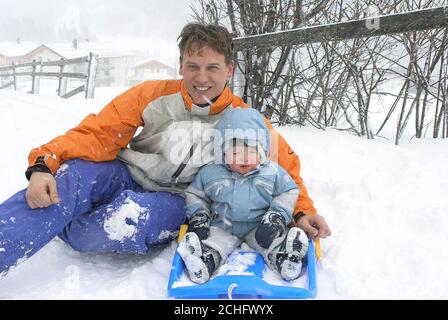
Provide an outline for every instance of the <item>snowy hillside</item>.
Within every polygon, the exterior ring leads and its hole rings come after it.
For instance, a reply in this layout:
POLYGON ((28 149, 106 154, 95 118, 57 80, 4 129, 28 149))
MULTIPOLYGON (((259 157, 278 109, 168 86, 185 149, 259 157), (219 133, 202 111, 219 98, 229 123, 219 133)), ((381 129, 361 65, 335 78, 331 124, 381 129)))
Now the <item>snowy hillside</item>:
MULTIPOLYGON (((326 218, 334 234, 322 242, 323 256, 318 265, 318 299, 448 299, 448 274, 445 269, 448 262, 448 216, 446 212, 448 208, 448 172, 446 165, 448 157, 448 140, 402 140, 400 147, 384 139, 367 140, 334 130, 320 131, 310 128, 289 127, 279 129, 300 157, 302 162, 302 175, 318 210, 326 218)), ((59 240, 54 240, 44 249, 0 280, 0 298, 89 299, 165 299, 168 279, 174 245, 157 250, 149 256, 130 256, 83 254, 74 251, 59 240)), ((0 160, 1 175, 0 198, 1 203, 28 183, 23 175, 27 165, 27 156, 30 149, 43 143, 73 127, 88 113, 99 111, 112 97, 122 92, 124 88, 97 89, 97 99, 85 101, 81 96, 66 100, 59 99, 54 93, 34 96, 5 90, 0 90, 0 139, 3 151, 0 160)))

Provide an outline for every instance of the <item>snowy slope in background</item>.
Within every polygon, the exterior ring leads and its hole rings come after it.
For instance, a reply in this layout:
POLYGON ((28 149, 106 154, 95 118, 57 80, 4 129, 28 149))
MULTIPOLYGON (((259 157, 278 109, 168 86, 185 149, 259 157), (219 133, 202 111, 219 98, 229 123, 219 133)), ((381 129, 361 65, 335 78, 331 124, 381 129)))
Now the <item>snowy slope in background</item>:
MULTIPOLYGON (((379 298, 388 299, 448 299, 446 264, 448 260, 448 236, 448 217, 445 213, 447 207, 448 173, 446 166, 448 140, 403 140, 398 148, 392 142, 381 139, 370 141, 332 130, 320 131, 310 128, 289 127, 279 129, 300 157, 302 164, 302 176, 320 214, 324 215, 332 228, 333 235, 322 242, 324 256, 318 267, 318 299, 375 299, 379 298)), ((0 298, 99 299, 165 299, 174 244, 157 250, 149 256, 131 256, 83 254, 74 251, 59 240, 55 240, 0 281, 0 298)), ((46 142, 76 125, 89 113, 97 112, 125 88, 98 88, 95 100, 85 100, 80 96, 65 101, 52 94, 32 95, 0 90, 0 140, 4 151, 0 160, 1 175, 0 202, 28 184, 24 176, 29 150, 46 142)))

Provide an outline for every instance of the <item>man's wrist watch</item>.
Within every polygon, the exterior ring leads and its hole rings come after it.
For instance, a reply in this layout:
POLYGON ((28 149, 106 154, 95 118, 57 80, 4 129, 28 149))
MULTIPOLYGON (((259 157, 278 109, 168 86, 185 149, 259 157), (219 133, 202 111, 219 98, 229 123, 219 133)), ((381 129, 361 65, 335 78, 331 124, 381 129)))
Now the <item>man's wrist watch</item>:
POLYGON ((307 214, 304 214, 306 213, 300 212, 298 214, 293 217, 294 222, 297 224, 300 219, 307 214))

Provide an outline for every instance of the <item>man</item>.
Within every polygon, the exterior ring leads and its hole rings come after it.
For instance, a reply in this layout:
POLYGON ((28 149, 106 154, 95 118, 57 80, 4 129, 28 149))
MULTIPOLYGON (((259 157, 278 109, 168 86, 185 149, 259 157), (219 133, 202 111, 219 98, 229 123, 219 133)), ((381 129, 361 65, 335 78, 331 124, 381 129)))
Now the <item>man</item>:
MULTIPOLYGON (((151 245, 166 243, 173 239, 185 218, 185 202, 182 194, 201 166, 212 161, 210 149, 212 144, 205 133, 212 128, 226 108, 248 107, 239 97, 233 95, 226 85, 233 72, 232 38, 225 28, 213 25, 189 24, 184 27, 179 37, 181 80, 148 81, 132 88, 114 99, 98 115, 90 114, 76 127, 46 144, 31 151, 26 176, 30 180, 28 188, 19 192, 0 205, 0 274, 5 274, 10 268, 33 255, 57 235, 76 250, 94 252, 147 253, 151 245), (139 127, 143 127, 141 133, 133 137, 139 127)), ((278 162, 292 177, 299 187, 300 193, 294 212, 300 226, 313 238, 330 236, 330 230, 322 217, 317 214, 300 176, 300 161, 282 137, 278 135, 276 149, 278 162)))

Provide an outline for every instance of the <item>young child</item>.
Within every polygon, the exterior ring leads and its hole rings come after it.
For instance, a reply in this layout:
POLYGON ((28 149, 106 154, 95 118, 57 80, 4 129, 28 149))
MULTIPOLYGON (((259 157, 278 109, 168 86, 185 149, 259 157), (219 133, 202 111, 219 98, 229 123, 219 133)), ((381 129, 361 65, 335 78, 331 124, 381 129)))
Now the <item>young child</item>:
POLYGON ((189 220, 188 232, 179 244, 178 250, 184 262, 191 280, 196 283, 206 283, 216 270, 225 263, 227 256, 244 241, 251 247, 262 254, 269 267, 280 274, 285 280, 294 280, 302 274, 302 260, 305 259, 308 247, 308 239, 304 231, 296 227, 288 228, 299 192, 293 180, 284 169, 269 159, 270 145, 269 131, 260 113, 254 109, 229 108, 222 117, 215 127, 215 163, 202 167, 191 184, 186 190, 187 216, 189 220))

